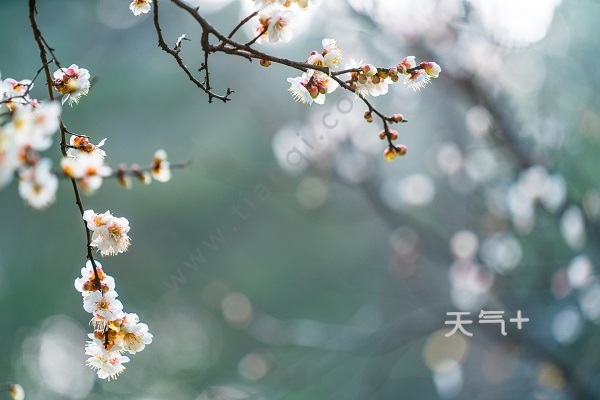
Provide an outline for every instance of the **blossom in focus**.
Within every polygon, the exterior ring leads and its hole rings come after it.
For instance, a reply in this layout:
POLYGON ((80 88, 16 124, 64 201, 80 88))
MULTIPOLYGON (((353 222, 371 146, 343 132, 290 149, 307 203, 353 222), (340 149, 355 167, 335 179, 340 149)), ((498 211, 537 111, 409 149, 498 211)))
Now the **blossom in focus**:
POLYGON ((292 95, 296 101, 306 104, 312 104, 313 100, 310 93, 306 87, 309 81, 305 73, 302 77, 292 78, 288 78, 287 80, 291 85, 288 90, 292 95))
POLYGON ((403 61, 398 64, 397 68, 399 73, 404 74, 409 74, 408 70, 416 67, 416 63, 415 58, 414 56, 408 56, 403 59, 403 61))
POLYGON ((167 155, 165 151, 161 149, 156 151, 154 155, 153 160, 151 167, 151 171, 152 177, 156 180, 160 182, 168 182, 171 178, 170 164, 167 160, 167 155))
POLYGON ((440 71, 441 73, 441 68, 437 63, 433 62, 425 62, 421 63, 421 65, 424 69, 424 70, 427 74, 429 76, 433 78, 438 78, 440 71))
POLYGON ((351 81, 348 85, 354 90, 355 96, 364 98, 369 95, 376 97, 378 96, 387 94, 389 87, 394 81, 390 75, 391 70, 381 70, 370 64, 365 64, 361 61, 350 59, 344 68, 358 70, 350 73, 351 81))
POLYGON ((333 39, 324 38, 322 41, 323 50, 322 53, 315 51, 311 52, 309 57, 306 61, 306 63, 318 66, 325 66, 329 68, 337 68, 339 64, 342 59, 342 53, 341 49, 337 46, 336 41, 333 39))
MULTIPOLYGON (((85 267, 81 269, 81 278, 77 278, 74 283, 75 287, 83 296, 87 296, 91 292, 99 290, 100 289, 96 286, 94 270, 91 261, 88 260, 85 267)), ((101 263, 97 261, 94 261, 102 290, 103 293, 114 290, 115 288, 115 283, 114 278, 104 273, 101 263)))
POLYGON ((90 75, 88 70, 83 68, 79 68, 76 64, 72 64, 69 68, 61 68, 54 72, 54 86, 59 93, 64 94, 61 103, 63 104, 67 101, 69 101, 69 105, 78 104, 81 97, 87 95, 90 87, 90 75))
POLYGON ((147 344, 152 344, 153 336, 148 330, 148 326, 144 323, 140 323, 137 314, 133 313, 126 313, 123 318, 114 322, 113 325, 118 327, 117 341, 123 349, 131 354, 135 354, 143 350, 147 344))
POLYGON ((115 379, 127 368, 122 364, 129 362, 130 360, 127 356, 123 356, 120 352, 115 350, 111 351, 108 351, 95 341, 90 341, 86 346, 85 354, 91 356, 86 362, 88 366, 97 371, 98 377, 101 379, 109 379, 107 380, 115 379))
POLYGON ((105 293, 98 291, 91 292, 83 298, 83 308, 89 313, 93 314, 92 323, 98 328, 104 328, 110 321, 118 319, 123 315, 122 311, 123 307, 122 303, 117 299, 118 295, 115 290, 111 290, 105 293))
POLYGON ((415 70, 405 77, 404 84, 405 88, 411 88, 415 91, 419 91, 423 88, 430 83, 430 76, 423 70, 415 70))
POLYGON ((317 72, 311 70, 310 74, 304 73, 301 77, 293 78, 287 78, 291 85, 288 90, 292 95, 296 101, 311 105, 313 102, 319 104, 324 104, 326 96, 325 95, 334 91, 339 87, 339 84, 332 78, 323 73, 317 71, 317 72))
POLYGON ((151 9, 151 6, 152 0, 133 0, 131 4, 130 2, 129 8, 134 15, 138 16, 142 14, 148 13, 151 9))
POLYGON ((342 60, 342 50, 337 46, 337 42, 333 39, 326 38, 322 40, 322 45, 324 49, 323 54, 326 67, 327 66, 330 68, 336 68, 339 66, 339 62, 342 60))
POLYGON ((38 209, 42 209, 47 207, 55 201, 56 196, 56 192, 58 188, 58 179, 51 171, 51 159, 42 159, 33 166, 23 169, 19 174, 19 187, 18 185, 19 195, 32 207, 38 209))
POLYGON ((99 250, 103 256, 110 255, 115 255, 127 251, 130 244, 130 239, 127 234, 130 229, 128 219, 121 217, 115 217, 108 211, 102 214, 98 214, 91 210, 86 210, 83 215, 83 219, 86 221, 88 228, 93 232, 91 245, 99 250))

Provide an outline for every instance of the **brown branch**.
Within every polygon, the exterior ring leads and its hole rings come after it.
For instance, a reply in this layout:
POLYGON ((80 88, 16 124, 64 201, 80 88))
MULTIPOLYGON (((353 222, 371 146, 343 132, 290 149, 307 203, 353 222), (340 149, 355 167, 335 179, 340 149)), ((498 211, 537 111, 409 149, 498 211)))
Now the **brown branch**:
MULTIPOLYGON (((52 102, 55 99, 53 91, 53 80, 49 68, 49 63, 46 52, 46 47, 51 54, 54 62, 60 67, 58 61, 51 48, 47 43, 40 30, 35 17, 37 13, 36 6, 36 0, 29 0, 29 18, 34 37, 39 49, 39 54, 45 74, 49 97, 52 102)), ((86 233, 87 245, 87 257, 91 262, 94 273, 94 282, 98 290, 102 290, 100 279, 97 271, 97 267, 93 257, 93 253, 91 243, 91 233, 85 221, 83 222, 86 233)), ((68 131, 61 117, 59 118, 60 124, 61 141, 60 146, 63 157, 67 156, 66 149, 66 135, 68 131)), ((85 211, 80 196, 76 180, 71 177, 71 182, 73 187, 76 203, 82 216, 85 211)))
MULTIPOLYGON (((232 93, 230 89, 227 89, 227 93, 224 95, 219 95, 211 91, 209 87, 201 82, 196 78, 194 76, 184 63, 182 58, 179 56, 179 52, 172 49, 168 46, 163 37, 159 21, 159 1, 155 0, 153 10, 153 16, 154 26, 157 33, 159 47, 164 51, 174 57, 179 66, 186 74, 192 82, 209 96, 209 102, 212 102, 213 97, 224 102, 224 103, 231 100, 228 96, 232 93)), ((205 79, 206 82, 209 79, 205 79)), ((207 76, 208 78, 208 71, 207 76)))
POLYGON ((240 22, 230 33, 228 36, 229 39, 231 39, 240 28, 253 18, 259 14, 259 13, 260 12, 256 11, 254 12, 242 20, 240 22))

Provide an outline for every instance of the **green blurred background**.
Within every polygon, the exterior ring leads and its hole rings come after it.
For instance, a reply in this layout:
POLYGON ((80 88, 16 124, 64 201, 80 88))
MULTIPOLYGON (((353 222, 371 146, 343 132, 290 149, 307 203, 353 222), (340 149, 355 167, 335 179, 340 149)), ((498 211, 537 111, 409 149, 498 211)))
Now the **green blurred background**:
MULTIPOLYGON (((324 106, 295 104, 285 78, 300 75, 276 64, 268 69, 220 54, 210 60, 215 91, 235 90, 230 104, 208 103, 205 95, 194 87, 170 56, 159 50, 150 15, 134 18, 125 0, 38 2, 40 28, 63 64, 87 68, 98 81, 78 106, 62 111, 67 128, 99 140, 106 138, 107 163, 148 164, 155 149, 164 148, 173 162, 192 160, 192 167, 174 172, 172 182, 124 189, 108 180, 94 197, 84 197, 85 208, 129 218, 133 245, 126 254, 99 260, 114 278, 126 312, 136 312, 154 335, 154 342, 126 365, 127 371, 115 382, 100 381, 84 364, 88 316, 72 283, 85 263, 85 235, 70 185, 61 182, 57 203, 43 213, 29 209, 18 196, 15 182, 3 189, 0 258, 0 382, 19 382, 30 399, 524 399, 600 399, 599 361, 600 286, 596 267, 600 254, 600 207, 598 154, 600 139, 598 28, 600 4, 592 0, 494 1, 358 1, 326 0, 306 14, 290 45, 260 47, 276 55, 303 61, 325 36, 337 39, 345 57, 392 67, 408 55, 439 62, 444 72, 419 94, 395 85, 374 103, 387 114, 401 112, 410 122, 398 128, 409 155, 386 164, 381 155, 385 146, 376 138, 380 127, 362 121, 363 105, 341 89, 329 96, 324 106), (502 336, 497 325, 477 324, 479 310, 505 311, 506 321, 520 310, 531 320, 520 331, 507 321, 507 336, 502 336), (471 311, 473 337, 445 336, 450 311, 471 311)), ((28 21, 26 1, 4 1, 0 6, 0 70, 3 78, 29 79, 41 65, 28 21)), ((192 20, 169 2, 161 1, 161 23, 169 45, 184 32, 190 39, 181 53, 192 71, 200 67, 199 30, 192 20)), ((195 2, 215 26, 227 31, 252 10, 251 0, 195 2)), ((32 95, 45 98, 44 82, 38 79, 32 95)), ((58 161, 57 147, 47 155, 58 161)))

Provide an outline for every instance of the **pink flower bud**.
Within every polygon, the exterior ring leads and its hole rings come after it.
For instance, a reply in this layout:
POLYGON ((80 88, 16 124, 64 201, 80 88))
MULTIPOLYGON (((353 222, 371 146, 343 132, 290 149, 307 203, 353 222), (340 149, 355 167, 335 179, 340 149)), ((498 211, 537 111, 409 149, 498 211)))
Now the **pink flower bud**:
POLYGON ((367 77, 374 76, 377 72, 377 68, 374 66, 370 64, 367 64, 362 67, 362 71, 364 75, 369 76, 367 77))

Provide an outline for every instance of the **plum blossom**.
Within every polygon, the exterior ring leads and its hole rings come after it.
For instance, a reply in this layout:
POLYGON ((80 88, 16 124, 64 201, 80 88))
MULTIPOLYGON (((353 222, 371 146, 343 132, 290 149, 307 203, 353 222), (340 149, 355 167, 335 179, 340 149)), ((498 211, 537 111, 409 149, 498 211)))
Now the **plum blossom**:
POLYGON ((154 154, 153 161, 151 167, 151 171, 152 177, 156 180, 160 182, 168 182, 171 178, 170 164, 167 160, 167 153, 162 149, 158 149, 154 154))
POLYGON ((259 16, 259 23, 255 29, 256 35, 261 37, 256 42, 262 42, 266 41, 273 44, 278 43, 284 43, 289 42, 292 38, 292 28, 297 24, 296 15, 291 10, 282 10, 275 6, 271 6, 262 10, 259 16))
POLYGON ((92 323, 98 328, 104 328, 109 322, 122 317, 123 304, 117 299, 118 295, 115 290, 111 290, 105 293, 103 293, 99 290, 88 293, 83 299, 83 307, 85 310, 93 315, 92 323))
POLYGON ((326 96, 326 94, 333 92, 339 87, 339 84, 332 78, 323 73, 311 70, 308 74, 304 73, 301 77, 287 79, 291 85, 288 90, 292 95, 296 101, 307 104, 312 105, 313 102, 317 104, 324 104, 326 96))
POLYGON ((123 349, 131 354, 135 354, 143 350, 147 344, 152 344, 153 336, 148 330, 148 326, 144 323, 140 323, 138 315, 134 313, 126 313, 122 319, 113 322, 111 326, 117 326, 118 330, 117 341, 123 349))
POLYGON ((28 105, 15 110, 11 120, 6 126, 6 134, 11 136, 12 141, 19 149, 28 148, 37 151, 44 151, 51 147, 53 137, 59 127, 59 119, 61 112, 61 107, 57 102, 41 103, 36 107, 28 105))
POLYGON ((322 53, 315 51, 311 52, 309 57, 306 61, 306 63, 318 66, 325 66, 329 68, 337 68, 339 64, 342 59, 342 51, 337 45, 336 40, 326 38, 322 40, 323 49, 322 53))
POLYGON ((96 371, 100 379, 115 379, 126 369, 123 364, 130 361, 129 357, 122 355, 118 350, 107 351, 102 345, 98 339, 87 342, 85 354, 91 356, 86 360, 87 365, 96 371))
POLYGON ((7 106, 12 110, 15 104, 21 105, 30 103, 31 101, 28 93, 33 86, 34 85, 32 81, 28 79, 18 81, 12 78, 8 78, 3 81, 0 79, 0 101, 7 100, 7 106))
POLYGON ((61 161, 61 169, 69 177, 80 180, 83 189, 87 189, 87 193, 92 193, 101 187, 104 177, 111 176, 112 170, 109 166, 105 165, 102 157, 92 154, 82 153, 77 157, 64 157, 61 161))
POLYGON ((86 210, 83 215, 83 219, 86 221, 88 228, 93 232, 91 245, 99 250, 103 256, 110 255, 115 255, 127 251, 130 244, 130 239, 127 234, 130 229, 128 219, 121 217, 114 217, 108 210, 103 214, 97 214, 92 210, 86 210))
POLYGON ((8 391, 11 397, 15 400, 24 400, 25 398, 25 394, 24 390, 22 386, 18 384, 10 384, 8 388, 8 391))
MULTIPOLYGON (((81 277, 75 280, 75 288, 82 293, 84 310, 94 315, 90 323, 94 326, 94 332, 87 335, 90 340, 86 342, 85 354, 90 356, 87 360, 87 365, 96 371, 99 379, 116 379, 126 368, 122 365, 131 360, 121 354, 124 352, 135 354, 145 349, 145 346, 152 343, 153 337, 145 323, 141 323, 137 314, 124 312, 122 303, 117 299, 118 295, 115 289, 115 282, 113 278, 105 273, 100 262, 94 261, 95 271, 91 260, 88 260, 85 267, 81 269, 81 277), (100 280, 101 290, 97 289, 96 279, 100 280)), ((83 213, 88 227, 96 233, 99 229, 110 228, 110 224, 114 218, 108 211, 102 214, 95 214, 91 209, 83 213)))
POLYGON ((131 4, 130 2, 129 8, 134 15, 137 16, 147 13, 151 10, 151 6, 152 0, 133 0, 131 4))
POLYGON ((33 166, 23 169, 19 174, 19 195, 32 207, 38 209, 42 209, 47 207, 55 201, 58 184, 58 179, 51 171, 51 159, 42 159, 33 166))
MULTIPOLYGON (((81 269, 81 278, 77 278, 74 283, 75 287, 83 296, 87 296, 91 292, 99 290, 96 286, 94 270, 92 265, 92 261, 88 260, 85 267, 81 269)), ((104 293, 115 290, 115 283, 114 278, 104 273, 101 263, 97 261, 94 261, 103 294, 104 293)))
POLYGON ((85 154, 90 154, 95 155, 101 158, 105 158, 106 154, 103 149, 99 149, 106 143, 106 138, 100 141, 98 145, 94 145, 93 143, 90 143, 88 137, 82 136, 72 135, 70 139, 70 147, 67 151, 68 156, 76 158, 80 155, 85 154))
POLYGON ((416 70, 407 75, 404 81, 404 88, 411 88, 415 91, 419 91, 423 88, 430 83, 430 76, 423 70, 416 70))
POLYGON ((326 38, 322 40, 322 45, 324 49, 323 54, 326 67, 327 66, 330 68, 337 68, 339 65, 339 63, 342 59, 342 50, 337 46, 337 42, 334 39, 326 38))
POLYGON ((424 69, 428 76, 432 77, 433 78, 438 78, 440 71, 441 73, 441 68, 437 63, 433 62, 424 62, 420 64, 424 69))
POLYGON ((398 64, 397 68, 399 73, 404 74, 409 74, 408 70, 416 67, 416 63, 415 58, 414 56, 409 56, 405 58, 398 64))
POLYGON ((72 64, 69 68, 61 68, 54 72, 54 86, 63 96, 61 103, 63 104, 67 101, 69 101, 69 105, 78 104, 81 97, 87 95, 90 87, 90 75, 88 70, 83 68, 79 68, 76 64, 72 64))

